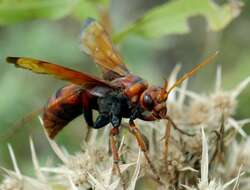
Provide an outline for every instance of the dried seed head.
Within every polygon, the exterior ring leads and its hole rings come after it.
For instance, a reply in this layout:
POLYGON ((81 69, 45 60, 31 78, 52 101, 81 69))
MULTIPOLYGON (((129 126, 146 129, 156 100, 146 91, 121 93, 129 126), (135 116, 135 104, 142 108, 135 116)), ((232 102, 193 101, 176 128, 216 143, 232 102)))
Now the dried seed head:
POLYGON ((177 123, 182 122, 184 118, 184 114, 182 114, 186 112, 184 110, 184 106, 182 107, 181 107, 177 105, 176 106, 176 102, 171 102, 173 103, 169 103, 167 104, 168 110, 168 115, 177 123))
POLYGON ((227 92, 220 91, 220 92, 213 94, 212 93, 211 99, 211 103, 213 108, 216 115, 223 115, 225 119, 231 116, 235 113, 236 105, 237 107, 237 102, 235 98, 233 97, 231 93, 227 92))
POLYGON ((68 162, 66 165, 66 166, 71 172, 71 178, 73 182, 76 186, 79 186, 87 182, 87 171, 92 171, 93 169, 92 161, 90 159, 88 154, 80 153, 78 153, 74 156, 69 156, 68 162))
POLYGON ((22 181, 18 180, 20 179, 9 177, 5 177, 1 184, 0 185, 0 189, 3 190, 23 190, 23 186, 22 181))
POLYGON ((192 101, 190 104, 189 110, 187 113, 187 119, 191 126, 201 125, 202 124, 206 126, 211 122, 211 117, 212 111, 210 103, 209 104, 208 100, 200 100, 196 101, 192 101))
POLYGON ((250 168, 250 158, 249 160, 250 156, 250 139, 249 137, 246 141, 238 145, 239 146, 238 149, 239 150, 238 155, 238 164, 239 166, 242 165, 244 166, 244 168, 249 170, 250 168))
MULTIPOLYGON (((168 108, 168 114, 177 125, 178 128, 196 135, 191 137, 183 134, 172 128, 169 137, 168 149, 166 147, 166 121, 154 122, 136 121, 142 132, 149 141, 149 156, 160 175, 166 185, 163 189, 182 189, 182 183, 184 188, 191 190, 225 190, 229 183, 232 178, 239 175, 239 167, 244 164, 244 170, 250 172, 250 139, 242 129, 245 124, 250 122, 250 119, 238 121, 233 117, 237 104, 237 97, 250 81, 250 77, 245 80, 233 90, 228 92, 222 91, 221 84, 221 75, 218 71, 215 91, 210 95, 201 95, 197 93, 186 90, 186 83, 177 91, 172 93, 167 102, 168 108), (210 164, 211 159, 217 150, 223 156, 223 160, 216 159, 210 164), (245 137, 241 142, 237 142, 234 135, 238 132, 245 137), (202 126, 207 134, 200 130, 202 126), (190 97, 190 101, 186 101, 186 97, 190 97), (167 149, 169 153, 164 152, 167 149)), ((90 141, 92 144, 86 144, 84 151, 72 155, 66 154, 54 141, 49 140, 52 148, 61 160, 63 164, 59 167, 41 168, 36 157, 35 151, 35 147, 31 141, 32 158, 37 175, 37 179, 30 178, 23 176, 19 170, 15 156, 10 145, 9 148, 15 171, 13 175, 18 177, 9 177, 5 178, 0 186, 0 190, 30 190, 30 188, 26 188, 26 182, 35 183, 36 187, 42 187, 35 189, 52 190, 50 182, 56 179, 63 189, 85 189, 90 186, 96 189, 106 189, 113 190, 122 188, 118 175, 112 175, 112 156, 108 154, 108 133, 110 129, 107 127, 103 130, 98 130, 93 133, 90 141), (51 173, 51 175, 46 175, 45 171, 51 173)), ((122 175, 126 178, 126 184, 129 190, 135 189, 138 176, 143 177, 151 175, 152 173, 144 157, 138 154, 138 145, 132 135, 127 135, 124 129, 120 131, 125 135, 126 146, 119 153, 120 157, 124 164, 119 163, 122 175)), ((249 175, 241 177, 240 189, 245 190, 249 189, 250 181, 249 175)), ((174 82, 178 68, 170 81, 174 82)))

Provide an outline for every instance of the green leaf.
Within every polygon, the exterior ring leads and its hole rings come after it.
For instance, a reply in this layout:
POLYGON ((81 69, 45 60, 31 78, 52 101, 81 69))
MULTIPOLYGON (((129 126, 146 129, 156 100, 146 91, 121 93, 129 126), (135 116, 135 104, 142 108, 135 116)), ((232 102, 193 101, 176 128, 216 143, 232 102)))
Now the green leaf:
POLYGON ((217 31, 222 29, 236 17, 239 15, 240 11, 241 4, 237 1, 231 1, 227 3, 220 6, 216 4, 211 0, 174 0, 169 3, 154 8, 148 12, 141 18, 121 32, 114 36, 114 41, 117 42, 121 40, 128 35, 132 33, 148 38, 156 38, 160 37, 164 35, 173 34, 180 34, 189 32, 189 28, 188 26, 187 19, 194 16, 201 15, 205 17, 208 24, 208 28, 214 31, 217 31))
POLYGON ((78 4, 76 5, 74 10, 73 12, 73 16, 78 19, 84 19, 88 17, 90 17, 98 19, 99 17, 99 8, 102 7, 108 7, 109 1, 110 0, 79 0, 78 4))
POLYGON ((70 13, 72 9, 75 5, 77 2, 77 0, 4 0, 0 1, 0 24, 6 24, 18 22, 27 20, 36 19, 58 19, 63 17, 70 13))
POLYGON ((97 18, 98 16, 97 8, 96 8, 95 4, 89 1, 84 0, 80 0, 76 7, 75 6, 75 10, 73 12, 73 16, 78 19, 84 19, 88 17, 97 18))

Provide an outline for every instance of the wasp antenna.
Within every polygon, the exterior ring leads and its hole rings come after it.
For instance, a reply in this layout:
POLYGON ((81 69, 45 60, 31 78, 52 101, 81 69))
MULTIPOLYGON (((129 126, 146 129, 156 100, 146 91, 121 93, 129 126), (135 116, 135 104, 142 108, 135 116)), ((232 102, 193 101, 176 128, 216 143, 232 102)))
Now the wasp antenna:
POLYGON ((167 92, 169 94, 175 87, 179 86, 182 82, 188 78, 192 77, 196 72, 206 65, 212 62, 218 54, 219 52, 217 51, 204 60, 190 71, 185 74, 174 83, 167 92))
POLYGON ((164 79, 164 83, 163 88, 167 90, 168 86, 168 81, 165 77, 164 79))

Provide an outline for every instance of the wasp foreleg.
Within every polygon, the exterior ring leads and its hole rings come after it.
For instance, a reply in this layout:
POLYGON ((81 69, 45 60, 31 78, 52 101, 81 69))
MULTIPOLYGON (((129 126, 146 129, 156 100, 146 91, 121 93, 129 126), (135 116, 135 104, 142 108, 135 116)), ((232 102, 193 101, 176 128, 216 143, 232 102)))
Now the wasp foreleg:
POLYGON ((138 104, 133 110, 131 115, 130 120, 136 120, 134 119, 138 118, 142 117, 142 110, 140 106, 138 104))
POLYGON ((148 150, 146 144, 140 131, 139 128, 137 128, 133 120, 130 119, 129 124, 129 130, 136 138, 138 144, 141 150, 142 150, 147 161, 151 170, 152 170, 154 177, 155 175, 155 180, 161 185, 163 185, 163 183, 160 178, 160 177, 157 172, 153 164, 150 159, 148 154, 148 150))
POLYGON ((173 120, 171 118, 171 116, 170 118, 167 114, 165 117, 165 119, 167 119, 169 121, 174 128, 175 129, 182 134, 188 136, 193 137, 191 136, 195 136, 195 134, 191 134, 183 130, 178 127, 177 126, 173 120))

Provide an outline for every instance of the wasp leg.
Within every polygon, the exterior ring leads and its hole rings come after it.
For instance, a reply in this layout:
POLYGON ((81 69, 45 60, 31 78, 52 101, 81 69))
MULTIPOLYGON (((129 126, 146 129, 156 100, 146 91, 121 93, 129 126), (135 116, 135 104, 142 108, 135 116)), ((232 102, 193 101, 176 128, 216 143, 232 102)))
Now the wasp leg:
POLYGON ((132 112, 132 114, 130 118, 130 120, 135 120, 137 118, 142 118, 143 117, 141 113, 142 113, 142 110, 140 106, 136 106, 132 112))
POLYGON ((110 131, 110 142, 111 150, 113 157, 113 165, 112 172, 113 174, 115 169, 116 169, 121 180, 123 188, 125 190, 125 183, 122 177, 121 171, 119 165, 119 156, 118 151, 116 145, 117 144, 115 136, 116 138, 117 134, 118 136, 119 130, 118 128, 112 128, 110 131))
POLYGON ((93 122, 92 110, 89 108, 87 108, 83 107, 83 115, 85 120, 87 124, 87 130, 85 138, 86 143, 87 141, 88 143, 91 136, 91 129, 93 126, 94 125, 93 122))
POLYGON ((100 113, 97 118, 92 128, 97 129, 101 128, 108 124, 110 121, 110 119, 109 114, 104 113, 100 113))
POLYGON ((112 108, 112 105, 115 100, 115 97, 113 95, 109 95, 109 96, 101 98, 98 99, 97 102, 98 107, 99 115, 96 120, 93 126, 93 128, 98 129, 103 127, 109 123, 110 121, 111 123, 112 116, 111 112, 112 108))
POLYGON ((171 118, 167 115, 166 114, 165 119, 167 119, 169 121, 174 128, 175 129, 182 134, 188 136, 193 137, 191 136, 195 136, 195 134, 191 134, 182 130, 183 129, 178 128, 177 126, 171 118))
POLYGON ((88 126, 92 127, 93 125, 93 118, 92 109, 88 106, 90 105, 86 106, 88 105, 83 105, 83 115, 86 122, 88 126))
POLYGON ((148 152, 147 146, 140 131, 136 126, 133 120, 130 120, 129 123, 129 130, 135 137, 139 146, 142 151, 143 152, 148 164, 149 164, 149 166, 152 171, 156 181, 161 185, 165 185, 164 184, 161 180, 160 177, 157 172, 154 166, 149 157, 148 152))
POLYGON ((111 122, 114 128, 115 127, 116 128, 120 126, 121 122, 121 117, 120 117, 116 115, 112 115, 111 122))
POLYGON ((82 95, 82 99, 83 113, 84 118, 87 124, 87 130, 85 138, 85 141, 88 142, 91 136, 91 127, 93 127, 93 118, 92 109, 90 104, 91 100, 91 98, 87 93, 83 93, 82 95))

